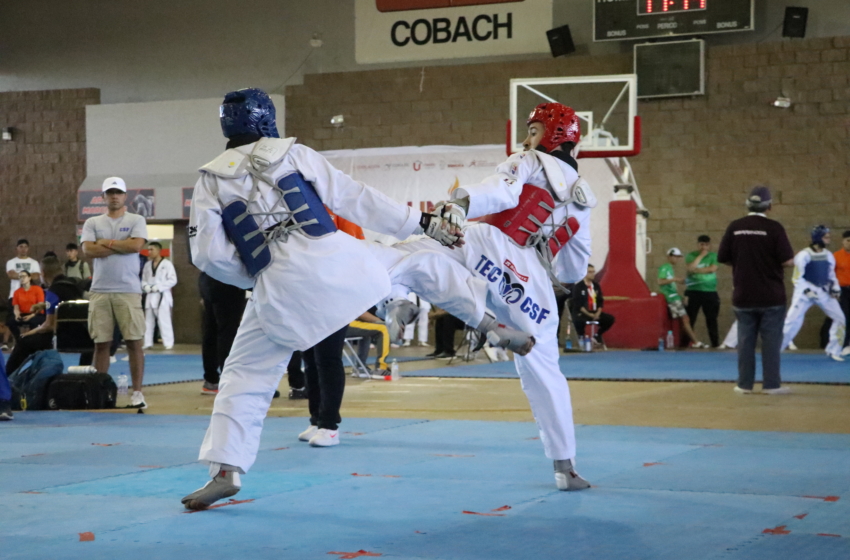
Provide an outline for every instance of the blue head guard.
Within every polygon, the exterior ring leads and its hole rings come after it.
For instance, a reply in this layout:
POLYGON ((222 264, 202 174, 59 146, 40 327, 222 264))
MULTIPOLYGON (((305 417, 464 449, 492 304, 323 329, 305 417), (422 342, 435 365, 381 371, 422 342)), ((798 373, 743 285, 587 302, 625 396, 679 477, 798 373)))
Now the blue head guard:
POLYGON ((228 138, 245 134, 254 134, 264 137, 279 138, 275 117, 276 113, 274 105, 269 95, 260 89, 252 88, 248 88, 231 92, 226 94, 220 109, 220 121, 224 136, 228 138))
POLYGON ((817 245, 823 248, 826 246, 823 241, 823 237, 831 231, 827 226, 823 225, 815 226, 811 232, 812 245, 817 245))

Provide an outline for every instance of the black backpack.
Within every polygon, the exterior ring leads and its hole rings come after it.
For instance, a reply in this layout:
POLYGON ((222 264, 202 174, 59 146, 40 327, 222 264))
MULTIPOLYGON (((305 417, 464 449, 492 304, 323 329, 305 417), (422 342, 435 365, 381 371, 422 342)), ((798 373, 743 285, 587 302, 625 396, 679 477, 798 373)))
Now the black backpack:
POLYGON ((115 408, 117 393, 117 387, 111 376, 106 373, 90 373, 86 374, 64 374, 53 379, 47 390, 47 408, 54 410, 108 409, 115 408))

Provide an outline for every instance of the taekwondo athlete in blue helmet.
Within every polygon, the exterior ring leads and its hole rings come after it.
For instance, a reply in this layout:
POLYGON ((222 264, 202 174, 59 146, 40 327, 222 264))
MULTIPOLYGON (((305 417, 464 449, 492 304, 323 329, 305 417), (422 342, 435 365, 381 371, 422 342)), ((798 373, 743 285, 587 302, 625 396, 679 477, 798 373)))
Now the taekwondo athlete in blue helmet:
POLYGON ((812 305, 818 305, 833 322, 829 334, 829 342, 826 348, 826 354, 835 361, 844 361, 841 352, 846 327, 845 318, 839 303, 840 289, 835 273, 835 259, 832 253, 826 249, 830 242, 830 229, 823 225, 818 225, 811 231, 811 245, 797 254, 794 259, 795 268, 792 278, 794 290, 790 307, 787 313, 783 329, 783 338, 782 349, 785 349, 798 333, 803 323, 805 314, 812 305))
POLYGON ((264 419, 274 392, 293 351, 309 349, 390 295, 393 275, 413 276, 415 292, 468 323, 481 326, 492 339, 527 341, 531 336, 499 325, 485 314, 487 286, 462 267, 437 252, 432 255, 439 275, 411 274, 410 267, 421 266, 403 258, 386 265, 373 256, 369 244, 338 231, 324 206, 353 223, 402 239, 421 232, 447 246, 461 246, 463 234, 450 215, 428 215, 392 199, 336 170, 318 153, 291 138, 281 139, 276 128, 274 105, 267 94, 257 89, 244 89, 226 94, 220 113, 223 135, 228 138, 227 150, 203 168, 192 198, 189 235, 193 263, 208 275, 224 283, 253 290, 229 356, 224 367, 210 423, 198 458, 210 466, 211 481, 182 500, 187 509, 204 509, 216 501, 236 494, 241 487, 240 474, 246 474, 256 459, 264 419))

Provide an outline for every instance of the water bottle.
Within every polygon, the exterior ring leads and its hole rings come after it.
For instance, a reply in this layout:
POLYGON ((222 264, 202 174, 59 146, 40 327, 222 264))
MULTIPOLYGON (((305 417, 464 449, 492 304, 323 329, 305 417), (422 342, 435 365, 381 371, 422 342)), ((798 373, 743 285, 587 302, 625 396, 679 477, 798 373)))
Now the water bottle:
POLYGON ((390 369, 391 373, 390 378, 391 381, 396 381, 401 378, 398 364, 396 359, 393 359, 391 363, 390 369))
POLYGON ((117 391, 118 395, 127 395, 128 391, 128 378, 127 374, 123 373, 117 376, 117 391))
POLYGON ((667 349, 673 349, 675 344, 674 339, 673 331, 669 330, 667 334, 666 341, 666 345, 667 349))
POLYGON ((658 341, 658 350, 659 352, 663 352, 665 348, 664 338, 662 337, 660 337, 658 341))
POLYGON ((565 350, 572 350, 572 342, 571 337, 568 337, 565 344, 565 350))

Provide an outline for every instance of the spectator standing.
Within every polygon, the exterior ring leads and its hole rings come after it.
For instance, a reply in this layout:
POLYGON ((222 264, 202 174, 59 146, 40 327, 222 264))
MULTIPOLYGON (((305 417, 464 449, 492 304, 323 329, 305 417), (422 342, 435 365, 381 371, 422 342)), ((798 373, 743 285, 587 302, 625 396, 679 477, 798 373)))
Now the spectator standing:
POLYGON ((247 303, 246 290, 223 283, 201 271, 198 283, 203 308, 202 329, 202 356, 204 372, 204 382, 200 394, 214 395, 218 393, 220 374, 228 357, 247 303))
POLYGON ((682 259, 682 254, 680 250, 674 247, 667 251, 667 262, 660 267, 658 273, 658 279, 659 289, 665 297, 671 317, 675 320, 679 318, 683 329, 691 341, 690 348, 704 348, 706 345, 698 341, 691 327, 690 321, 681 297, 678 292, 677 283, 684 284, 686 280, 682 277, 676 277, 674 266, 682 259))
MULTIPOLYGON (((840 288, 840 293, 839 302, 846 321, 850 314, 850 230, 845 230, 842 236, 842 247, 835 251, 833 255, 835 259, 835 272, 840 288)), ((845 356, 850 355, 850 328, 845 328, 845 334, 841 356, 845 356)))
POLYGON ((456 331, 465 328, 465 323, 447 312, 438 308, 433 308, 430 319, 434 319, 435 329, 435 348, 433 352, 424 357, 439 359, 446 359, 454 357, 456 353, 454 348, 456 331))
POLYGON ((35 285, 40 285, 40 267, 38 261, 28 256, 29 248, 29 242, 25 239, 19 239, 16 245, 16 257, 7 261, 6 266, 7 275, 11 282, 9 298, 11 299, 15 291, 20 287, 19 274, 22 270, 29 273, 31 277, 31 282, 35 285))
POLYGON ((687 301, 686 310, 692 327, 696 325, 696 319, 701 308, 705 318, 711 346, 715 348, 719 347, 718 318, 720 307, 720 300, 717 290, 717 254, 711 251, 711 238, 707 235, 699 235, 698 240, 698 249, 689 253, 685 259, 687 270, 685 294, 687 301))
POLYGON ((14 292, 12 300, 13 310, 15 321, 16 333, 16 337, 20 339, 20 332, 21 326, 30 329, 35 328, 44 321, 44 314, 40 312, 38 308, 33 309, 35 305, 44 302, 45 295, 43 289, 39 286, 32 285, 29 272, 22 270, 19 274, 19 279, 20 287, 14 292))
POLYGON ((404 340, 403 346, 407 347, 412 346, 414 337, 414 329, 418 329, 417 345, 421 347, 425 347, 429 346, 428 341, 430 303, 426 301, 413 292, 408 295, 408 299, 418 307, 420 311, 416 322, 412 322, 405 327, 403 338, 404 340))
POLYGON ((68 278, 77 280, 81 283, 91 278, 91 271, 88 263, 78 258, 79 253, 79 249, 76 243, 68 243, 66 246, 66 252, 67 260, 64 265, 64 276, 68 278))
POLYGON ((151 348, 154 343, 154 331, 158 324, 165 350, 173 349, 174 337, 172 325, 172 316, 173 298, 171 290, 177 283, 177 276, 174 266, 169 260, 162 257, 162 247, 159 242, 153 241, 148 246, 149 256, 142 272, 142 289, 147 294, 145 304, 145 313, 146 325, 143 348, 151 348))
POLYGON ((584 279, 573 287, 571 293, 571 312, 578 336, 584 336, 588 321, 595 321, 599 324, 594 337, 594 344, 605 345, 602 335, 613 326, 615 319, 613 315, 603 312, 604 298, 600 285, 595 280, 596 271, 594 265, 588 265, 587 273, 584 279))
POLYGON ((118 177, 110 177, 104 181, 102 188, 103 197, 107 204, 107 213, 89 219, 85 222, 81 239, 85 254, 93 260, 93 279, 91 289, 88 321, 90 334, 95 343, 94 364, 98 372, 108 373, 110 358, 109 354, 116 323, 126 342, 133 388, 131 407, 147 408, 142 391, 144 372, 144 356, 141 343, 145 332, 145 319, 141 301, 142 290, 139 275, 139 254, 146 242, 147 232, 145 219, 139 215, 128 212, 125 205, 127 197, 125 181, 118 177))
POLYGON ((771 192, 767 187, 759 185, 752 189, 746 202, 750 214, 732 222, 727 228, 719 247, 718 262, 732 266, 733 276, 733 308, 738 324, 738 380, 734 391, 744 394, 752 393, 755 379, 755 354, 757 340, 760 334, 762 340, 763 392, 769 394, 784 394, 790 392, 788 388, 781 386, 780 363, 786 298, 783 268, 793 266, 794 253, 782 224, 767 217, 772 208, 771 192))
POLYGON ((784 321, 782 349, 788 346, 802 326, 805 315, 812 305, 817 305, 832 320, 826 352, 827 356, 836 361, 844 361, 841 352, 846 324, 845 318, 838 301, 840 290, 835 271, 836 265, 833 254, 826 250, 831 240, 829 229, 823 225, 814 227, 811 233, 811 244, 794 256, 794 271, 793 276, 794 290, 790 307, 784 321))

